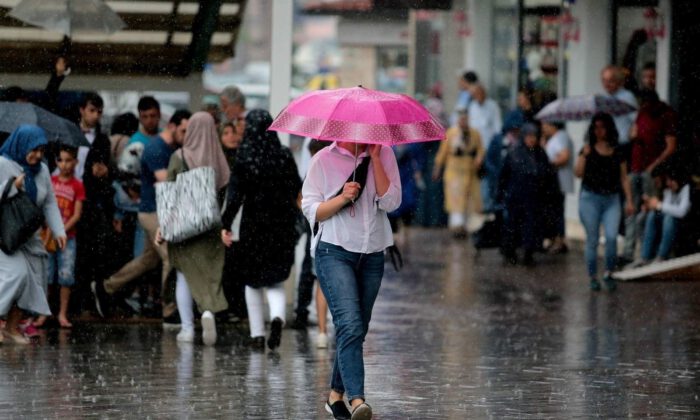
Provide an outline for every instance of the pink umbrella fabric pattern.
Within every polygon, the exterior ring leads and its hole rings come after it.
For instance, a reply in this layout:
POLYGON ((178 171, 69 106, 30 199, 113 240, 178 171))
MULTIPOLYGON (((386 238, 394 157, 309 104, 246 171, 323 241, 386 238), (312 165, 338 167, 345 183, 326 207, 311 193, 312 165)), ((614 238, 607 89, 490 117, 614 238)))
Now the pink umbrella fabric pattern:
POLYGON ((556 100, 546 105, 535 117, 536 119, 547 122, 577 121, 591 119, 596 112, 605 112, 613 116, 624 115, 636 111, 636 106, 609 96, 601 95, 585 95, 568 97, 556 100))
POLYGON ((310 137, 320 140, 353 142, 367 144, 378 144, 390 146, 396 144, 442 140, 445 135, 445 129, 418 101, 406 95, 390 93, 358 87, 329 90, 320 90, 307 93, 292 101, 274 120, 269 130, 310 137))

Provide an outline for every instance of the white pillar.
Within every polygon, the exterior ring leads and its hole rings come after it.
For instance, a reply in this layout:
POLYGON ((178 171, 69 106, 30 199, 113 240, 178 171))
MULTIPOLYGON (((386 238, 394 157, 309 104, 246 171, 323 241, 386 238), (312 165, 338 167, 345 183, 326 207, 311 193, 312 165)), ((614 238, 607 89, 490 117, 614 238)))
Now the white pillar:
POLYGON ((659 8, 660 12, 663 16, 665 28, 665 36, 662 38, 657 38, 657 54, 656 61, 657 83, 657 92, 662 100, 668 102, 670 93, 671 47, 672 13, 671 0, 659 0, 659 8))
POLYGON ((482 85, 490 90, 492 79, 492 63, 493 53, 492 49, 493 21, 493 5, 491 1, 469 0, 467 4, 468 17, 472 32, 465 43, 465 68, 476 72, 482 85))
MULTIPOLYGON (((600 73, 603 68, 608 65, 612 41, 610 31, 612 19, 609 0, 579 0, 572 7, 571 12, 574 18, 578 19, 580 27, 580 37, 579 42, 569 42, 568 47, 567 74, 567 96, 572 96, 597 93, 602 93, 603 89, 600 80, 600 73)), ((575 157, 583 144, 589 121, 567 123, 567 130, 574 144, 575 157)), ((566 218, 570 221, 578 221, 578 196, 570 194, 567 198, 566 209, 566 218)))
MULTIPOLYGON (((293 19, 293 0, 275 0, 272 4, 272 16, 271 57, 270 61, 271 69, 270 94, 270 112, 274 118, 290 102, 292 59, 293 19)), ((280 140, 285 145, 289 146, 289 136, 283 133, 279 133, 280 140)))

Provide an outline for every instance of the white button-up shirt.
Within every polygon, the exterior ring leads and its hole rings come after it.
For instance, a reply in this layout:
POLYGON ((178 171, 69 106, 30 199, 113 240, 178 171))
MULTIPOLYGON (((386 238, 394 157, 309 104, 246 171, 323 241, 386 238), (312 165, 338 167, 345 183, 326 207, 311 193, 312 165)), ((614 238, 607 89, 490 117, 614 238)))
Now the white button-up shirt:
MULTIPOLYGON (((625 144, 629 142, 629 134, 632 126, 636 120, 637 114, 635 111, 630 113, 613 117, 614 122, 618 131, 620 144, 625 144)), ((619 88, 613 95, 609 95, 621 101, 628 103, 636 108, 638 106, 637 101, 633 93, 623 88, 619 88)))
MULTIPOLYGON (((370 163, 366 185, 361 195, 354 203, 354 211, 350 206, 343 209, 328 219, 319 223, 319 229, 312 243, 312 256, 319 241, 323 241, 343 248, 347 251, 366 254, 383 251, 393 244, 393 237, 387 213, 395 210, 400 206, 402 196, 401 183, 395 156, 391 148, 383 146, 380 153, 380 158, 390 184, 387 192, 381 197, 377 195, 372 164, 370 163)), ((320 151, 312 158, 309 169, 302 188, 302 210, 312 227, 315 226, 318 207, 324 202, 334 198, 344 185, 354 170, 355 158, 351 153, 334 143, 320 151)), ((368 153, 364 152, 357 157, 358 165, 368 153)))
POLYGON ((493 99, 486 98, 483 104, 475 100, 471 100, 468 110, 469 125, 478 131, 481 136, 482 143, 484 147, 484 150, 488 150, 489 145, 494 136, 502 131, 502 121, 500 107, 493 99))

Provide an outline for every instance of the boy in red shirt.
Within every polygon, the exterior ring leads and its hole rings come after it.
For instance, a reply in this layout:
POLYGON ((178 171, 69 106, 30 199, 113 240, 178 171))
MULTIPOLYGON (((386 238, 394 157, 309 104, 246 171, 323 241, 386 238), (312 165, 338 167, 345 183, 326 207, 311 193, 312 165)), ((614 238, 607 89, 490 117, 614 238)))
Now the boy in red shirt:
MULTIPOLYGON (((50 255, 48 277, 48 284, 52 285, 57 282, 60 287, 60 306, 58 321, 62 328, 69 328, 73 326, 66 316, 72 287, 75 282, 76 226, 81 217, 83 204, 85 197, 85 191, 82 182, 75 178, 74 174, 77 163, 78 149, 67 145, 61 145, 57 162, 59 174, 52 176, 52 184, 67 235, 67 242, 65 248, 50 255)), ((44 320, 39 319, 37 324, 43 324, 44 320)))

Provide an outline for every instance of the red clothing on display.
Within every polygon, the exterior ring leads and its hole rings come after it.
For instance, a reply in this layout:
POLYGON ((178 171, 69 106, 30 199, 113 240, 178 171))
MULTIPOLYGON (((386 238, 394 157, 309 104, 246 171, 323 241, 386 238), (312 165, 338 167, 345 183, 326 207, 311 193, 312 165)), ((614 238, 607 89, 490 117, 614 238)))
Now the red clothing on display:
POLYGON ((666 136, 676 136, 676 115, 672 108, 663 102, 657 105, 646 107, 642 107, 639 111, 636 122, 637 128, 637 137, 632 143, 631 168, 631 172, 636 173, 644 172, 663 152, 666 146, 665 140, 666 136))
MULTIPOLYGON (((63 223, 66 224, 74 214, 76 201, 85 201, 85 190, 82 182, 75 178, 72 178, 67 181, 63 181, 57 176, 52 176, 51 180, 56 198, 58 207, 62 217, 63 223)), ((76 235, 76 230, 74 228, 66 232, 68 238, 74 238, 76 235)))

